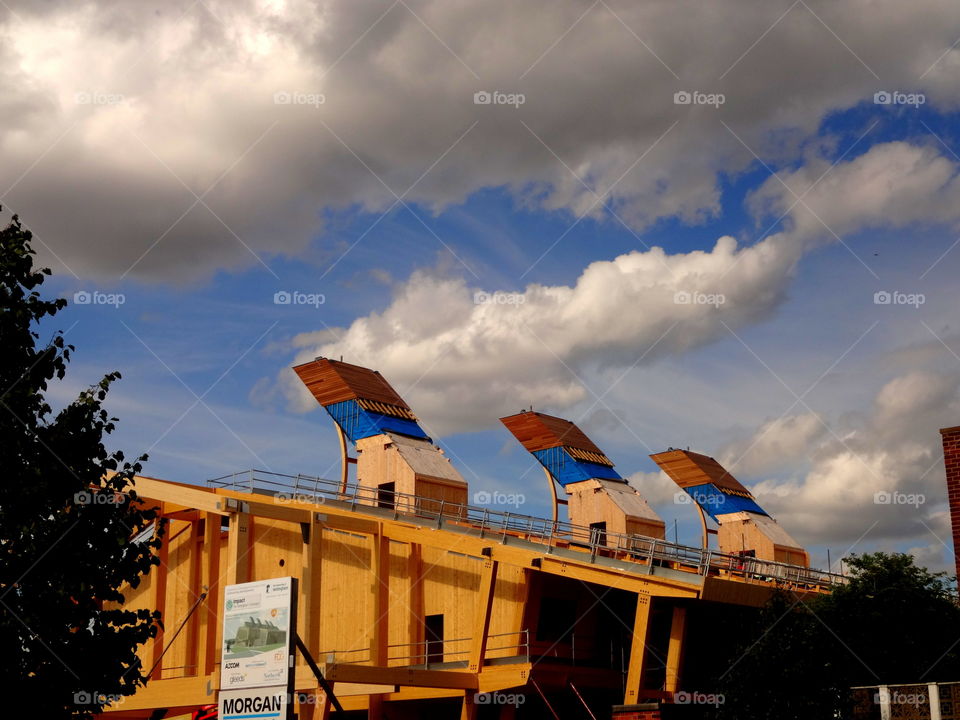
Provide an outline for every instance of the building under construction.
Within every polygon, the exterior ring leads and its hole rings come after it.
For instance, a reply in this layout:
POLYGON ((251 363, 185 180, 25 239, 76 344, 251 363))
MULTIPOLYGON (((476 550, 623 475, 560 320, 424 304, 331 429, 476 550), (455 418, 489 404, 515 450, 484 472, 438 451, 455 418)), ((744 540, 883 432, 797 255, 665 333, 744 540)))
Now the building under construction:
MULTIPOLYGON (((297 636, 319 667, 313 670, 298 654, 295 678, 300 718, 484 718, 653 718, 688 691, 704 691, 698 673, 709 664, 714 629, 742 610, 762 606, 778 586, 803 594, 828 592, 842 577, 810 568, 808 554, 718 462, 702 454, 672 449, 651 456, 701 514, 703 547, 682 546, 665 539, 664 523, 637 489, 625 482, 605 453, 571 421, 531 411, 503 418, 503 424, 543 468, 553 509, 551 517, 539 518, 470 505, 467 482, 421 427, 414 412, 379 372, 323 357, 293 369, 336 424, 342 459, 341 476, 333 480, 250 471, 214 480, 205 487, 138 477, 135 490, 168 522, 157 568, 126 594, 126 607, 162 610, 165 630, 140 650, 143 666, 154 669, 147 687, 102 714, 114 720, 182 717, 217 701, 222 643, 220 610, 226 585, 285 576, 298 578, 297 636)), ((245 642, 270 640, 270 628, 248 628, 245 642)))

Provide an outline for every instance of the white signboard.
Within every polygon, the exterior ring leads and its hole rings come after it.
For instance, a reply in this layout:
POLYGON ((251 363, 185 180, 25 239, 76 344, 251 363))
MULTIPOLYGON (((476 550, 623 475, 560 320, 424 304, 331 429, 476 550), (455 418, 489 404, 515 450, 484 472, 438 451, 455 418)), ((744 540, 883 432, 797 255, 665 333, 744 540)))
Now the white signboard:
MULTIPOLYGON (((220 688, 224 691, 245 688, 282 686, 286 689, 292 679, 290 658, 294 644, 293 639, 296 632, 296 580, 286 577, 227 586, 224 595, 220 688)), ((267 719, 273 715, 261 715, 267 719)))
POLYGON ((245 720, 253 718, 260 720, 283 720, 287 719, 288 697, 287 685, 282 686, 239 690, 222 690, 219 694, 218 716, 220 720, 245 720))

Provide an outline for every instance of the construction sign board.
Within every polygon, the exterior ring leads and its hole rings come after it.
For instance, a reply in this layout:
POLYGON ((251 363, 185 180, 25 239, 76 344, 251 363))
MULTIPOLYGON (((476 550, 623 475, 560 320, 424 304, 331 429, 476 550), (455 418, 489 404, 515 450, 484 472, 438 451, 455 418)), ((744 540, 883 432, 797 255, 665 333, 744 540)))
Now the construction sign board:
POLYGON ((289 693, 286 685, 273 687, 223 691, 219 692, 219 712, 218 716, 220 720, 244 720, 254 718, 261 720, 285 720, 288 716, 288 703, 289 693))
MULTIPOLYGON (((295 578, 286 577, 226 586, 224 596, 220 689, 224 691, 248 688, 275 688, 279 686, 286 691, 292 691, 293 671, 292 656, 295 648, 297 583, 295 578)), ((226 717, 221 709, 221 718, 226 717)), ((272 716, 264 713, 263 718, 272 716)))

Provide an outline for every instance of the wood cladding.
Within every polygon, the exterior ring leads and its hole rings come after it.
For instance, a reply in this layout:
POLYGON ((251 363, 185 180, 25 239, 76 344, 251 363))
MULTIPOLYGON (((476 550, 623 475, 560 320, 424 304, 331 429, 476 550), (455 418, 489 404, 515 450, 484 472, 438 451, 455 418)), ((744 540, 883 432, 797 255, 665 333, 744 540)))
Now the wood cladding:
POLYGON ((586 452, 594 456, 588 459, 592 462, 601 462, 596 457, 602 458, 601 464, 612 465, 601 450, 571 421, 537 412, 528 411, 499 419, 528 451, 532 452, 562 446, 586 452))
POLYGON ((684 488, 711 483, 722 489, 743 497, 752 497, 748 490, 714 459, 708 456, 689 451, 679 450, 671 450, 650 456, 667 475, 680 487, 684 488))
POLYGON ((344 401, 361 399, 391 406, 410 412, 410 408, 400 396, 379 372, 348 363, 322 358, 292 368, 320 404, 325 406, 344 401))

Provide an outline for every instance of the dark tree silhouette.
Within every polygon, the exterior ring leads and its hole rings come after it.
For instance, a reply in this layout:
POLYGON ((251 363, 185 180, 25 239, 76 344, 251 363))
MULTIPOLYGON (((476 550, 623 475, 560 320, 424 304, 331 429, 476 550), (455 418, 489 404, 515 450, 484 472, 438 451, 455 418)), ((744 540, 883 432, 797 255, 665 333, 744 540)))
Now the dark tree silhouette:
POLYGON ((44 299, 38 290, 50 270, 35 268, 30 234, 16 217, 0 233, 0 471, 0 684, 27 703, 32 717, 89 717, 108 700, 131 694, 147 679, 135 651, 159 630, 159 612, 119 610, 124 585, 135 586, 158 560, 155 553, 163 528, 154 526, 157 514, 136 497, 132 480, 145 456, 129 464, 121 452, 107 452, 103 437, 113 431, 115 420, 101 407, 109 388, 120 375, 114 371, 55 414, 45 396, 51 384, 63 380, 73 348, 57 330, 48 344, 38 346, 40 321, 53 317, 67 305, 64 299, 44 299))

